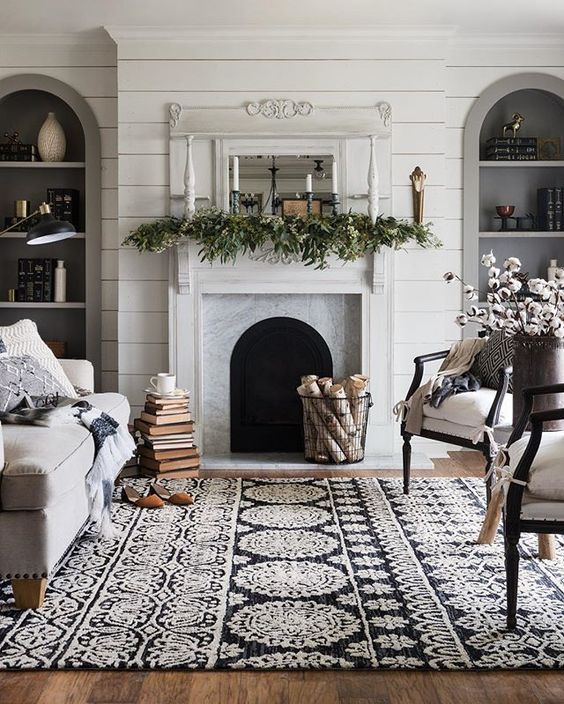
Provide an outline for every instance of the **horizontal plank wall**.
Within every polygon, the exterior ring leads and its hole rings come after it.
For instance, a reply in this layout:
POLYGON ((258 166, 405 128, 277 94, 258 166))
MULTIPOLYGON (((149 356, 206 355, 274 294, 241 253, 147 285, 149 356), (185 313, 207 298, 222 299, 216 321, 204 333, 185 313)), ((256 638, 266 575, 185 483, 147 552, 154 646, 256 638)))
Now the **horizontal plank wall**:
POLYGON ((26 35, 20 36, 3 37, 0 46, 0 79, 20 73, 42 74, 64 81, 84 97, 92 109, 100 126, 101 140, 102 226, 101 273, 102 277, 102 390, 117 390, 118 355, 117 318, 118 260, 118 215, 117 104, 117 69, 116 48, 111 41, 101 44, 79 44, 68 37, 39 38, 26 35))
MULTIPOLYGON (((109 29, 118 46, 119 238, 142 221, 168 213, 168 103, 175 102, 194 107, 239 106, 245 102, 273 97, 311 100, 315 105, 372 105, 381 100, 389 101, 393 111, 392 214, 403 217, 412 217, 409 174, 417 164, 427 173, 426 215, 445 244, 441 251, 424 251, 413 248, 395 254, 394 369, 394 391, 396 399, 403 398, 410 378, 413 356, 448 345, 460 335, 452 320, 460 307, 460 287, 443 285, 442 274, 447 269, 462 270, 462 129, 471 101, 491 82, 506 74, 531 67, 563 76, 564 59, 560 47, 492 48, 491 44, 476 51, 473 44, 446 37, 380 39, 339 33, 325 37, 323 31, 294 39, 281 32, 264 36, 215 35, 158 36, 150 31, 109 29)), ((167 263, 164 255, 142 255, 123 249, 119 261, 119 385, 136 407, 142 402, 142 390, 149 374, 167 367, 167 263)))
MULTIPOLYGON (((415 47, 412 42, 380 42, 369 40, 317 39, 312 35, 302 41, 284 38, 238 41, 217 39, 151 42, 150 37, 135 38, 116 31, 112 33, 118 44, 119 136, 119 207, 120 235, 124 235, 141 220, 168 213, 168 106, 172 101, 193 107, 239 106, 248 101, 276 97, 310 100, 320 106, 374 105, 381 100, 389 101, 393 110, 393 213, 404 216, 412 215, 408 175, 417 164, 430 173, 427 203, 439 229, 444 209, 445 161, 445 42, 426 41, 415 47)), ((120 256, 120 389, 129 393, 134 404, 142 401, 140 390, 157 361, 164 370, 167 364, 166 333, 166 265, 162 256, 144 257, 124 250, 120 256), (130 336, 142 327, 150 334, 143 344, 130 336), (139 281, 140 266, 151 281, 139 281)), ((396 326, 403 336, 410 323, 409 308, 397 313, 396 326)), ((399 255, 396 268, 398 283, 408 277, 409 260, 399 255)), ((442 314, 442 300, 435 304, 442 314)))

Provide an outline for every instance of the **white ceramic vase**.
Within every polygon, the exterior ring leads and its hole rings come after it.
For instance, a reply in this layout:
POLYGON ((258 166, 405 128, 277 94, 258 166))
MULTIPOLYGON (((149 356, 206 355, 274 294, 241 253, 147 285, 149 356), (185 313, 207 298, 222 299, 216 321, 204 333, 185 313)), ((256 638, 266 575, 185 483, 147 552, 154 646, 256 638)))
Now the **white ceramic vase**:
POLYGON ((43 162, 58 162, 64 159, 66 148, 66 138, 63 129, 55 116, 55 112, 49 112, 38 134, 38 151, 43 162))

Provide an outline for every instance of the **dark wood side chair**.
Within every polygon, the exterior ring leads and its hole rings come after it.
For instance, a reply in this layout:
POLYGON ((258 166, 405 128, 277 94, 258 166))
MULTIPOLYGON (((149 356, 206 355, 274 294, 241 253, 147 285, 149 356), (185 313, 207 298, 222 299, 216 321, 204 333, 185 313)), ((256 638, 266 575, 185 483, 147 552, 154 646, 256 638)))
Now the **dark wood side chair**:
MULTIPOLYGON (((499 383, 497 389, 482 388, 477 391, 460 394, 446 399, 437 410, 425 404, 422 428, 419 437, 456 445, 481 451, 486 459, 486 474, 491 467, 497 451, 489 433, 483 431, 484 426, 493 430, 499 425, 510 427, 512 422, 512 395, 507 392, 513 368, 507 367, 499 371, 499 383)), ((414 375, 405 400, 409 400, 421 385, 423 379, 425 364, 446 358, 450 350, 443 350, 414 358, 415 369, 414 375)), ((403 440, 403 494, 409 494, 411 463, 411 439, 414 435, 407 432, 405 422, 401 422, 401 433, 403 440)))
POLYGON ((562 485, 562 495, 564 492, 564 432, 548 432, 543 436, 544 424, 553 421, 564 420, 564 408, 532 412, 535 396, 564 393, 564 383, 545 386, 531 387, 523 391, 524 403, 521 416, 508 441, 509 467, 513 475, 513 479, 527 484, 510 483, 504 510, 505 559, 507 583, 507 629, 515 629, 516 623, 519 565, 519 553, 518 544, 522 533, 533 533, 549 535, 564 534, 564 500, 553 498, 555 482, 562 485), (522 436, 529 422, 530 428, 529 438, 522 436), (549 487, 546 482, 547 478, 552 480, 549 487))

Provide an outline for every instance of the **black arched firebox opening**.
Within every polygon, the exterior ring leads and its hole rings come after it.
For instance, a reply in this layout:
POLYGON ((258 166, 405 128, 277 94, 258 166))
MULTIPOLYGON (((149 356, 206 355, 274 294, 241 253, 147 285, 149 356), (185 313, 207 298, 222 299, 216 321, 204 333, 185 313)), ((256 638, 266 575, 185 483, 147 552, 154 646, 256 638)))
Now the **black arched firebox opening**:
POLYGON ((239 339, 232 352, 230 368, 231 420, 231 452, 303 452, 303 435, 301 429, 301 405, 296 392, 303 374, 316 374, 320 376, 332 376, 333 369, 331 353, 323 337, 311 326, 297 319, 286 317, 276 317, 263 320, 249 328, 239 339))

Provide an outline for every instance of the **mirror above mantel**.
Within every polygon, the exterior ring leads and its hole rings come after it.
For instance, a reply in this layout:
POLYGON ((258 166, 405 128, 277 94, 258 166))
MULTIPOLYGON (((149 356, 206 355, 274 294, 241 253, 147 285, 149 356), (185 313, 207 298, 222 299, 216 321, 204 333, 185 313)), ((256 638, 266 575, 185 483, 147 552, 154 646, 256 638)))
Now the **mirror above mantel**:
MULTIPOLYGON (((344 107, 316 106, 306 101, 298 102, 288 99, 271 99, 227 108, 190 108, 175 104, 169 106, 171 215, 190 218, 197 209, 213 207, 243 214, 294 214, 319 213, 324 216, 349 211, 368 213, 374 222, 379 213, 389 214, 391 201, 391 106, 387 103, 378 103, 371 107, 344 107), (234 162, 239 165, 239 189, 234 188, 233 177, 234 162), (277 168, 275 185, 272 179, 272 168, 277 168), (273 209, 273 187, 278 195, 273 209), (308 177, 312 190, 308 199, 308 177)), ((178 292, 189 292, 189 252, 178 250, 178 292)), ((387 269, 383 262, 375 260, 384 254, 374 256, 373 291, 383 292, 387 269)))
POLYGON ((312 206, 314 214, 331 215, 333 210, 333 202, 332 193, 338 190, 337 181, 332 178, 337 176, 333 154, 314 154, 245 155, 231 159, 229 175, 230 208, 233 212, 233 191, 239 191, 239 212, 244 215, 257 214, 275 215, 298 214, 306 215, 307 209, 307 201, 306 192, 309 175, 313 191, 312 206))

